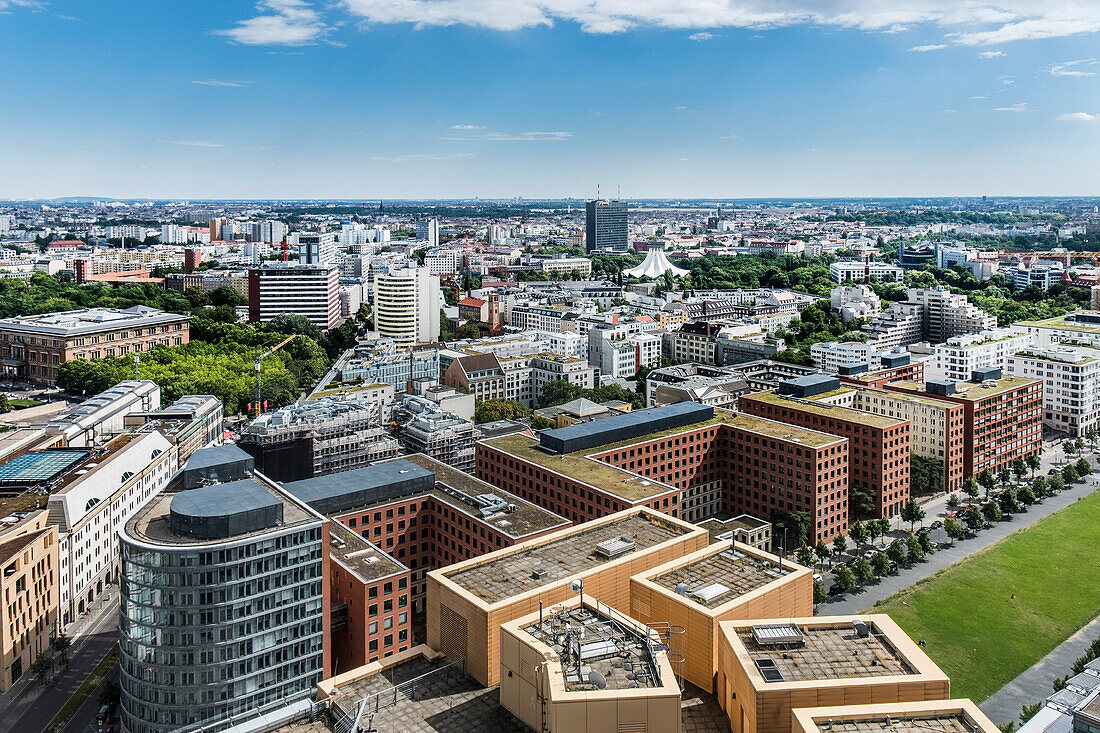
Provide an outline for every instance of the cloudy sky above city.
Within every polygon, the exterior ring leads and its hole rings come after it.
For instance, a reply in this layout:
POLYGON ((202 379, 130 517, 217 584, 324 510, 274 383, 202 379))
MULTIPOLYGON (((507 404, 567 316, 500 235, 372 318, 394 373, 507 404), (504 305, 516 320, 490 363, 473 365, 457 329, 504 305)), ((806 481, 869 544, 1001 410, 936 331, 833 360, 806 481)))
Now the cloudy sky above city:
POLYGON ((0 51, 6 106, 0 125, 4 146, 0 196, 283 197, 304 198, 586 196, 621 189, 624 197, 1096 194, 1100 162, 1100 3, 1090 0, 382 0, 142 3, 119 0, 0 0, 0 51))

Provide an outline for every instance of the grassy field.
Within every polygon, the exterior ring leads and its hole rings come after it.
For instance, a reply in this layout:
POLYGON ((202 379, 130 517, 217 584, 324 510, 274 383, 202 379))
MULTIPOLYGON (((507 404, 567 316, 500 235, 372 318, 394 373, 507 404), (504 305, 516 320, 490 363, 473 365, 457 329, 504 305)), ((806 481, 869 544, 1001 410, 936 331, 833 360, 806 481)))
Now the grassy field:
POLYGON ((926 640, 925 652, 950 676, 952 697, 968 697, 979 703, 1020 674, 1100 613, 1100 493, 1094 493, 1065 509, 876 605, 873 611, 889 613, 914 640, 926 640))

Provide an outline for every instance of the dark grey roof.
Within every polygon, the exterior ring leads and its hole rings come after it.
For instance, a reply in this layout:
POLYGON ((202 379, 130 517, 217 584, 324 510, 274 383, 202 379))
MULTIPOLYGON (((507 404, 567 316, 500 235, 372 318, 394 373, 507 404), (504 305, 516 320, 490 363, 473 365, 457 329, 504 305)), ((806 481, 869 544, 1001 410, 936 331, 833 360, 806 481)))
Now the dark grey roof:
POLYGON ((383 462, 366 467, 285 483, 283 489, 322 514, 329 514, 401 496, 430 491, 435 485, 434 473, 409 461, 403 459, 383 462))
POLYGON ((204 539, 226 539, 277 526, 283 520, 283 501, 277 496, 254 480, 247 479, 179 492, 173 496, 170 503, 169 524, 172 531, 182 535, 204 539))
POLYGON ((189 470, 206 468, 231 463, 242 460, 252 460, 251 456, 235 444, 227 444, 197 450, 189 457, 185 465, 185 469, 189 470))
POLYGON ((278 505, 282 501, 253 480, 246 479, 179 492, 172 497, 170 511, 194 517, 217 517, 234 514, 265 507, 278 505))
POLYGON ((693 402, 680 402, 672 404, 635 411, 594 421, 579 423, 562 428, 543 431, 540 436, 541 447, 560 453, 567 453, 638 437, 664 429, 678 427, 710 419, 715 415, 713 407, 693 402))

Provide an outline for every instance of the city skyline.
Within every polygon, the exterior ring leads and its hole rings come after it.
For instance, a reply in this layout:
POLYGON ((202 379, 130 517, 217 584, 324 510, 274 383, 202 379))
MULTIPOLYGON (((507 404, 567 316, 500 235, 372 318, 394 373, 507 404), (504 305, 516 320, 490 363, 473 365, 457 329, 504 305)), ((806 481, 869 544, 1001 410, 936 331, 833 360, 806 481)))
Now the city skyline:
POLYGON ((611 3, 517 2, 502 6, 473 0, 394 3, 352 0, 331 6, 298 0, 147 6, 109 0, 90 9, 69 1, 0 0, 0 51, 17 111, 0 122, 0 133, 9 142, 0 197, 21 199, 78 196, 133 198, 344 198, 591 197, 599 184, 628 198, 986 195, 1091 195, 1100 155, 1095 43, 1100 11, 1083 3, 1027 3, 1009 0, 960 8, 938 1, 812 3, 789 0, 773 11, 760 2, 652 3, 627 10, 611 3), (66 53, 43 53, 43 37, 66 53))

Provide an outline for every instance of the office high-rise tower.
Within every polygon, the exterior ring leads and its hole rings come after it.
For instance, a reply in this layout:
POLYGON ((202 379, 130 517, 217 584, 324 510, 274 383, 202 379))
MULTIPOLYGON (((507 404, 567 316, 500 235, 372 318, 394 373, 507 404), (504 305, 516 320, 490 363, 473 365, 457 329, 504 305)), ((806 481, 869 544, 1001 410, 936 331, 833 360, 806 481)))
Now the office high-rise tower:
POLYGON ((625 201, 615 200, 597 200, 587 201, 586 208, 586 248, 588 252, 605 249, 626 250, 629 245, 627 230, 627 205, 625 201))

